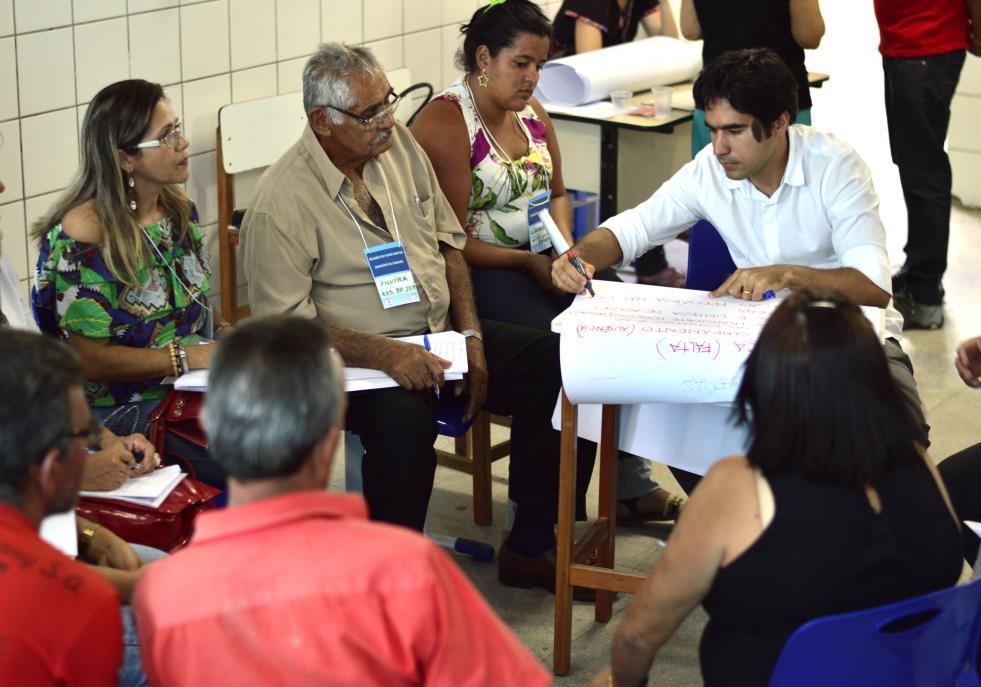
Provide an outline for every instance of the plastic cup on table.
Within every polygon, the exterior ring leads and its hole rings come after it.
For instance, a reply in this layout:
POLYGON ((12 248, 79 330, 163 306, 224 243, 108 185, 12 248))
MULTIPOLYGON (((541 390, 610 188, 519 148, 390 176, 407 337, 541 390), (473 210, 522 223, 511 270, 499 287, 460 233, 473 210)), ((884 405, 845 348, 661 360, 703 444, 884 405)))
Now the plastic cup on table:
POLYGON ((615 108, 621 113, 625 113, 629 108, 628 102, 633 95, 632 91, 622 90, 619 90, 610 92, 610 99, 615 108))
POLYGON ((655 112, 655 117, 666 117, 670 115, 672 108, 672 95, 673 89, 669 86, 661 86, 651 88, 652 102, 655 112))

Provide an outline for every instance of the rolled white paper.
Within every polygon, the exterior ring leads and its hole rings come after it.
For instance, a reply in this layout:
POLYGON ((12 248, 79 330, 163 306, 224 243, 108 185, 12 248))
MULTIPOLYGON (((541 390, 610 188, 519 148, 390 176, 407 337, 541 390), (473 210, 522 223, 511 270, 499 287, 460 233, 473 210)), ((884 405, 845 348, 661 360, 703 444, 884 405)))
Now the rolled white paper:
POLYGON ((698 74, 702 65, 702 41, 686 42, 672 38, 659 36, 586 53, 558 59, 547 63, 542 70, 536 93, 539 99, 544 102, 575 106, 607 98, 612 90, 638 91, 656 86, 673 84, 691 80, 698 74))

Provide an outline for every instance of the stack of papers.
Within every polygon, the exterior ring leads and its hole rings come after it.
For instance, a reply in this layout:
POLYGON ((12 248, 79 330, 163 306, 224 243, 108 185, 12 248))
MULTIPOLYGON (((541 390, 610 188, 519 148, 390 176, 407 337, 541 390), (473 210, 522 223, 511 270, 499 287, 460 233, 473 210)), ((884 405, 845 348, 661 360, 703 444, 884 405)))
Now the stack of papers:
MULTIPOLYGON (((207 390, 208 376, 208 369, 197 369, 189 372, 173 380, 174 388, 178 390, 197 392, 203 392, 207 390)), ((168 382, 165 378, 164 383, 168 382)))
POLYGON ((131 478, 119 488, 109 491, 80 491, 81 496, 120 501, 137 504, 149 508, 158 508, 187 474, 182 472, 180 466, 175 465, 160 468, 152 472, 131 478))
MULTIPOLYGON (((451 362, 451 366, 444 371, 445 381, 460 380, 468 370, 468 363, 466 353, 466 339, 461 333, 451 331, 428 335, 431 351, 435 355, 451 362)), ((345 390, 349 392, 378 389, 398 386, 397 382, 381 370, 366 368, 345 367, 345 390)), ((396 340, 422 346, 424 345, 424 336, 399 337, 396 340)))
MULTIPOLYGON (((435 355, 451 362, 451 366, 443 372, 446 381, 460 380, 468 370, 468 362, 466 352, 466 339, 461 333, 451 331, 428 335, 431 351, 435 355)), ((381 370, 368 368, 345 367, 345 391, 350 392, 386 388, 398 386, 397 382, 381 370)), ((208 369, 201 369, 192 371, 176 379, 173 387, 178 390, 206 392, 208 384, 208 369)), ((424 336, 399 337, 394 339, 424 347, 424 336)))

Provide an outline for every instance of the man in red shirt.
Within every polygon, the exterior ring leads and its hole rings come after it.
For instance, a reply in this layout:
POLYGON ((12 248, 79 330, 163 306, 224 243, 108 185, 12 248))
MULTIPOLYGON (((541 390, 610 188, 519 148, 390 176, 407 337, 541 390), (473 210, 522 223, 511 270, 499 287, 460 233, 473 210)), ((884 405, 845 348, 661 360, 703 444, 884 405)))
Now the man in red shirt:
POLYGON ((343 372, 323 326, 311 320, 281 316, 251 321, 225 340, 212 362, 205 410, 210 453, 229 476, 229 509, 200 515, 191 545, 170 558, 156 563, 138 583, 135 604, 145 671, 152 685, 306 686, 335 685, 398 687, 412 685, 548 685, 551 677, 498 618, 455 565, 440 550, 412 530, 369 521, 361 496, 328 494, 325 490, 344 419, 343 372))
POLYGON ((38 531, 42 517, 74 508, 88 444, 99 439, 101 424, 92 421, 82 386, 82 365, 69 348, 55 339, 0 327, 0 464, 0 683, 6 687, 83 686, 102 687, 115 684, 122 654, 122 632, 119 602, 116 592, 99 574, 70 559, 40 539, 38 531))
POLYGON ((883 56, 886 110, 892 158, 898 167, 908 214, 908 233, 904 266, 893 278, 894 305, 904 317, 906 329, 935 329, 943 326, 943 289, 941 280, 946 269, 950 219, 952 175, 948 156, 944 148, 950 116, 950 106, 967 50, 981 56, 981 0, 875 0, 874 7, 880 30, 880 51, 883 56))

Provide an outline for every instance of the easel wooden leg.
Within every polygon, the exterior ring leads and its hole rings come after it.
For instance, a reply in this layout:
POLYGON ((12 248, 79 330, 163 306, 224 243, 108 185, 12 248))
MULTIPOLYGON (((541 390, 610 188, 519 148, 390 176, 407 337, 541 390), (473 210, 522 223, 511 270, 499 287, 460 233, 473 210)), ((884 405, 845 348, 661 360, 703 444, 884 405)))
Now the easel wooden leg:
POLYGON ((569 673, 571 656, 572 588, 570 576, 574 543, 577 421, 575 405, 571 404, 563 390, 561 395, 562 417, 557 536, 553 674, 564 675, 569 673))
MULTIPOLYGON (((616 506, 618 447, 618 406, 605 404, 602 408, 602 419, 600 443, 599 504, 599 518, 605 521, 606 535, 598 551, 598 567, 613 569, 615 560, 616 506)), ((598 590, 595 603, 595 621, 607 623, 612 615, 613 592, 605 590, 598 590)))

